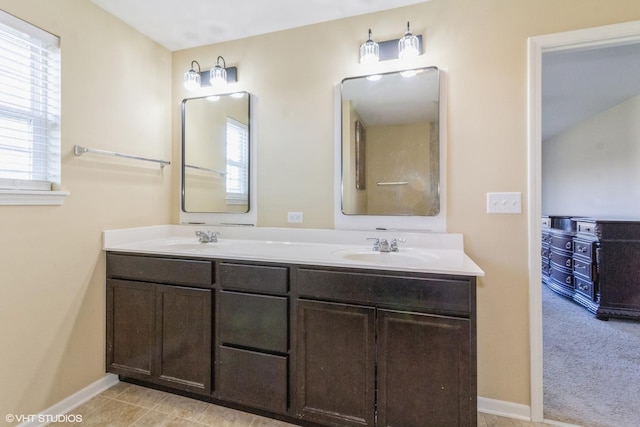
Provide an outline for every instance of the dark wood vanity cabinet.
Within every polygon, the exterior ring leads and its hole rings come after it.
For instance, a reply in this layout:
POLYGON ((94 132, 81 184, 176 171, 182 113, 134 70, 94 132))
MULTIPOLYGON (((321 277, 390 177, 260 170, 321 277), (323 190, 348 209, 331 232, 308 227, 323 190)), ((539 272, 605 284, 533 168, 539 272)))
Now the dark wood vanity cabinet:
POLYGON ((328 425, 351 426, 475 426, 477 421, 476 386, 475 303, 475 278, 429 278, 380 272, 375 274, 311 269, 298 269, 296 398, 296 416, 328 425))
POLYGON ((289 268, 279 266, 269 266, 222 262, 219 269, 219 295, 217 307, 217 323, 216 386, 214 397, 219 399, 287 415, 289 407, 288 377, 289 365, 289 268))
POLYGON ((211 392, 212 289, 205 289, 212 284, 212 263, 207 261, 180 261, 161 258, 107 254, 107 371, 135 379, 142 380, 176 389, 205 395, 211 392), (192 286, 183 286, 179 284, 183 279, 192 286), (183 276, 181 270, 189 270, 188 274, 183 276), (163 275, 163 268, 170 272, 163 275))
POLYGON ((475 277, 221 260, 201 260, 108 252, 107 257, 107 371, 148 384, 189 392, 211 402, 227 403, 306 425, 349 426, 477 426, 476 375, 475 277))

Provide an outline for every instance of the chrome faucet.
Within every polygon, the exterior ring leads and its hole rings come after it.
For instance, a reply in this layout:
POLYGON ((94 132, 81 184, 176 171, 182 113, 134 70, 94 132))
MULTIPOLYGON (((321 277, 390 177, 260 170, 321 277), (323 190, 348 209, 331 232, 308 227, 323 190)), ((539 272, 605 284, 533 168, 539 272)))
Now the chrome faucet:
POLYGON ((367 240, 373 240, 374 242, 372 249, 373 251, 386 252, 399 252, 398 243, 406 241, 403 239, 399 239, 393 238, 390 243, 387 239, 376 238, 372 237, 373 238, 367 238, 367 240))
POLYGON ((199 239, 200 243, 206 243, 217 242, 218 238, 219 232, 213 231, 196 231, 195 234, 199 239))

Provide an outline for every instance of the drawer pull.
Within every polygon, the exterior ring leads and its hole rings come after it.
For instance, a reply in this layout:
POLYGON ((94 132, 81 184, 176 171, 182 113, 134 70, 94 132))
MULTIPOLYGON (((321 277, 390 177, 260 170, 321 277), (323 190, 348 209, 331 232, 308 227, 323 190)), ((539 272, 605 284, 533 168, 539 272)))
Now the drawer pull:
POLYGON ((584 253, 587 252, 587 247, 582 246, 578 246, 578 252, 584 253))
POLYGON ((566 249, 571 249, 572 243, 571 241, 570 241, 566 243, 565 246, 566 249))
POLYGON ((566 267, 570 268, 572 264, 572 260, 570 257, 568 260, 567 258, 566 264, 565 262, 566 267))
POLYGON ((585 291, 589 289, 589 286, 581 284, 578 284, 578 289, 581 291, 585 291))
POLYGON ((567 276, 566 281, 567 284, 570 285, 572 284, 572 276, 567 276))

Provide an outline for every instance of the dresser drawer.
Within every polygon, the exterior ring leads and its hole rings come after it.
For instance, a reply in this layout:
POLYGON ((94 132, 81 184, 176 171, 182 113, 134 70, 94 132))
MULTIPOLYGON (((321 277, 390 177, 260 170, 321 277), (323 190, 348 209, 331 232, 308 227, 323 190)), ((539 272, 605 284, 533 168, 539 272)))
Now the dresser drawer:
POLYGON ((590 235, 595 237, 596 235, 596 225, 594 222, 578 221, 577 224, 577 232, 580 233, 590 235))
POLYGON ((173 284, 200 287, 211 287, 214 281, 213 266, 212 261, 141 256, 107 253, 107 278, 123 279, 168 284, 173 284))
POLYGON ((589 297, 590 300, 594 300, 594 283, 577 276, 575 278, 575 290, 589 297))
POLYGON ((564 234, 558 234, 551 232, 549 239, 549 243, 552 248, 558 249, 563 251, 567 251, 571 252, 573 245, 573 236, 564 234))
POLYGON ((592 261, 594 260, 594 249, 595 243, 592 241, 575 238, 573 242, 573 253, 582 257, 584 257, 592 261))
POLYGON ((590 261, 582 259, 576 256, 573 261, 573 272, 574 274, 582 276, 590 281, 596 281, 596 265, 590 261))
POLYGON ((261 293, 266 293, 287 294, 289 287, 288 272, 288 268, 245 264, 239 264, 224 262, 220 264, 220 284, 223 288, 228 289, 251 291, 261 293))
POLYGON ((568 254, 552 252, 549 255, 549 259, 551 263, 569 270, 572 269, 572 263, 573 263, 571 254, 568 254))
POLYGON ((550 276, 555 282, 569 287, 573 287, 573 274, 570 272, 565 272, 564 270, 558 269, 552 267, 550 270, 550 276))
POLYGON ((541 239, 542 244, 548 244, 549 242, 550 236, 548 231, 546 232, 542 232, 541 239))
POLYGON ((263 350, 286 353, 288 349, 288 300, 284 297, 246 294, 233 292, 221 291, 219 297, 219 311, 220 339, 222 343, 235 345, 263 350))

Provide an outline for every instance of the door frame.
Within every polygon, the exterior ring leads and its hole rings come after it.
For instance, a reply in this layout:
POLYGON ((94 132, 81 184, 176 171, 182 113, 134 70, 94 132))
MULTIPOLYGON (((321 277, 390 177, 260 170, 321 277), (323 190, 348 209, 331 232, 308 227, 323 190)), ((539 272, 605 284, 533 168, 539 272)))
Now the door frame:
POLYGON ((640 20, 624 23, 532 37, 528 38, 528 124, 528 203, 529 273, 530 350, 531 418, 532 422, 542 422, 544 418, 543 395, 543 346, 542 323, 541 232, 541 168, 542 164, 541 153, 542 144, 541 137, 541 91, 542 87, 541 76, 542 53, 567 50, 574 50, 588 48, 607 47, 640 42, 640 20))

